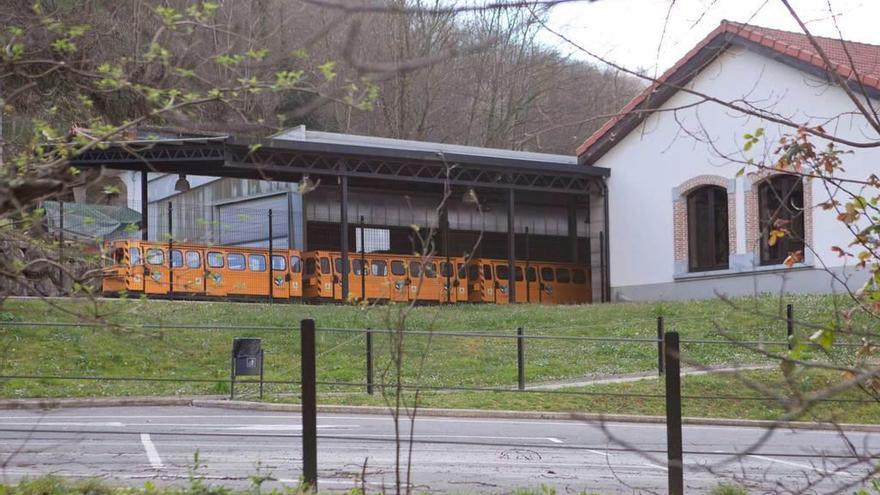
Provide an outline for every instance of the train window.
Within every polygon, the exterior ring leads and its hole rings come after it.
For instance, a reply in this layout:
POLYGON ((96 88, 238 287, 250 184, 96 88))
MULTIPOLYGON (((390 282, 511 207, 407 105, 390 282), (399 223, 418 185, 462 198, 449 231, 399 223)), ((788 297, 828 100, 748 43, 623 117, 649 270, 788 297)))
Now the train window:
POLYGON ((445 262, 441 262, 440 266, 441 268, 441 276, 445 278, 446 277, 452 277, 453 275, 453 265, 450 263, 445 262))
POLYGON ((458 266, 458 271, 457 278, 461 280, 465 280, 467 275, 466 267, 463 263, 459 263, 458 266))
POLYGON ((307 275, 311 275, 315 273, 316 269, 316 262, 315 258, 308 258, 307 260, 306 258, 305 269, 305 274, 307 275))
POLYGON ((125 251, 123 248, 118 248, 113 250, 113 259, 115 263, 116 264, 120 264, 124 261, 125 251))
POLYGON ((352 270, 354 275, 359 276, 364 275, 363 265, 364 267, 364 260, 358 259, 352 259, 352 270))
POLYGON ((235 253, 231 253, 227 255, 227 259, 228 269, 236 271, 242 271, 246 269, 245 261, 245 257, 243 254, 235 253))
POLYGON ((371 263, 371 274, 375 276, 387 276, 387 265, 386 261, 382 260, 372 260, 371 263))
POLYGON ((586 274, 585 270, 581 269, 573 269, 573 282, 576 284, 586 284, 586 274))
POLYGON ((322 273, 326 274, 330 274, 331 269, 330 268, 330 263, 329 258, 323 256, 320 260, 320 269, 322 273))
POLYGON ((485 264, 487 265, 483 265, 483 278, 486 280, 492 280, 492 269, 491 265, 485 264))
POLYGON ((131 265, 138 265, 142 263, 141 257, 141 253, 140 248, 134 247, 129 249, 129 256, 131 265))
POLYGON ((474 281, 478 280, 479 276, 479 266, 475 264, 473 264, 468 266, 468 277, 469 279, 474 281))
POLYGON ((531 282, 535 282, 537 279, 537 273, 535 268, 530 266, 529 268, 528 266, 526 273, 527 277, 527 281, 531 282))
POLYGON ((421 266, 420 262, 416 261, 412 261, 411 263, 410 261, 410 274, 412 277, 417 278, 421 276, 421 266))
POLYGON ((160 265, 164 264, 164 253, 162 249, 155 248, 151 248, 146 250, 146 259, 148 264, 155 265, 160 265))
POLYGON ((396 276, 402 276, 406 275, 406 271, 404 262, 399 260, 391 260, 391 273, 396 276))
POLYGON ((426 277, 431 278, 435 278, 437 275, 437 268, 436 264, 432 262, 433 263, 426 263, 424 266, 425 273, 426 277))
POLYGON ((271 259, 272 263, 271 267, 273 271, 282 271, 286 270, 287 266, 286 261, 284 256, 273 255, 271 259))
POLYGON ((199 252, 195 251, 187 251, 185 256, 186 266, 192 269, 197 269, 201 267, 201 256, 199 252))
POLYGON ((507 280, 508 278, 509 271, 508 270, 508 266, 504 265, 497 265, 495 268, 496 275, 498 280, 507 280))
MULTIPOLYGON (((335 273, 339 274, 343 274, 343 266, 342 259, 340 258, 334 258, 334 265, 335 273)), ((346 265, 345 269, 346 268, 344 272, 347 275, 350 271, 350 267, 346 265)))
MULTIPOLYGON (((290 256, 290 271, 293 273, 298 273, 302 270, 301 264, 301 260, 299 256, 290 256)), ((312 265, 312 274, 314 271, 314 260, 312 260, 313 264, 312 265)))
POLYGON ((540 271, 541 279, 546 282, 550 282, 554 281, 554 272, 552 268, 548 267, 543 267, 540 271))
POLYGON ((568 269, 564 268, 556 268, 556 276, 557 282, 564 283, 569 283, 571 279, 570 278, 570 273, 568 269))
POLYGON ((171 264, 173 268, 178 268, 183 266, 183 253, 179 250, 171 250, 171 264))
POLYGON ((248 259, 249 263, 249 267, 250 271, 259 272, 266 271, 267 267, 266 261, 266 257, 261 254, 251 254, 248 259))
POLYGON ((222 253, 218 252, 207 252, 207 263, 208 267, 213 268, 221 268, 224 266, 224 262, 222 253))
POLYGON ((518 281, 522 281, 524 280, 522 267, 515 267, 515 280, 518 281))

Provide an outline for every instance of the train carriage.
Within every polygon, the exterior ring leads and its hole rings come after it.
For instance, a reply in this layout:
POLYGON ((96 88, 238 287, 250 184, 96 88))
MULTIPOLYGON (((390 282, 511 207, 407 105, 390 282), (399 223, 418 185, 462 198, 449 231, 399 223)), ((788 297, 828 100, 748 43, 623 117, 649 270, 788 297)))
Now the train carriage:
POLYGON ((126 240, 113 242, 108 245, 109 257, 109 266, 105 266, 103 274, 102 291, 106 294, 128 293, 160 296, 175 295, 185 296, 261 298, 269 296, 269 286, 275 299, 302 298, 301 263, 299 252, 291 250, 273 250, 270 269, 269 251, 261 248, 218 247, 190 244, 168 244, 143 241, 126 240))
POLYGON ((134 240, 122 240, 108 243, 108 264, 104 269, 102 289, 105 294, 132 293, 153 296, 179 296, 255 299, 268 298, 270 287, 275 300, 297 299, 342 302, 342 277, 348 277, 349 300, 434 303, 476 303, 509 304, 510 283, 516 284, 517 303, 572 304, 591 302, 589 272, 584 267, 572 264, 535 261, 518 262, 511 277, 506 260, 490 259, 439 258, 381 253, 353 254, 345 267, 339 252, 321 251, 272 250, 256 248, 186 244, 169 244, 134 240))

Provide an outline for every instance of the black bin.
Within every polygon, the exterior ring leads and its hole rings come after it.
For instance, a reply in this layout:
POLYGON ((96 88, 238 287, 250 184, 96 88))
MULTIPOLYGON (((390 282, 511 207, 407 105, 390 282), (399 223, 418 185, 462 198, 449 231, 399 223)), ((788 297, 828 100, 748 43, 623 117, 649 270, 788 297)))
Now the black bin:
POLYGON ((234 375, 239 376, 256 376, 261 375, 262 363, 262 359, 261 338, 245 338, 239 337, 234 339, 233 344, 234 375))

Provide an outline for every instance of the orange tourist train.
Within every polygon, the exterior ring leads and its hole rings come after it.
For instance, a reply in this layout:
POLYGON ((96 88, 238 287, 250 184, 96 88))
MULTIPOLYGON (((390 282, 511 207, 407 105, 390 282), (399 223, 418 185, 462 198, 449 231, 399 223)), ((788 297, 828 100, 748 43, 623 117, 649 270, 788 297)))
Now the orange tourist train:
POLYGON ((349 299, 396 302, 508 304, 510 278, 516 285, 517 303, 576 304, 592 302, 589 271, 582 266, 570 263, 523 261, 516 262, 514 276, 510 277, 507 261, 483 258, 467 260, 461 257, 424 259, 417 256, 375 253, 349 255, 348 265, 344 266, 339 252, 273 249, 271 253, 265 248, 222 246, 131 240, 119 240, 108 243, 107 263, 103 270, 102 291, 105 295, 140 294, 155 297, 254 299, 268 299, 270 287, 273 300, 290 300, 342 302, 342 277, 348 277, 349 299))

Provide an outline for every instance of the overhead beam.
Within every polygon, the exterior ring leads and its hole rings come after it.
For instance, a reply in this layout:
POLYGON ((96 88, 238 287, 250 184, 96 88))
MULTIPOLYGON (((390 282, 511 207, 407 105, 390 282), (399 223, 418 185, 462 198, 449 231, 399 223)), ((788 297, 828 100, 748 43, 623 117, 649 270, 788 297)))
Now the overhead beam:
POLYGON ((387 157, 341 155, 328 150, 322 153, 292 150, 285 147, 255 149, 221 142, 173 144, 158 143, 138 150, 111 146, 107 149, 91 150, 71 159, 71 165, 78 167, 101 167, 130 170, 142 170, 146 164, 154 172, 248 178, 261 180, 298 180, 305 174, 335 178, 345 175, 353 179, 372 179, 406 183, 447 184, 456 186, 555 193, 580 194, 591 180, 609 175, 609 171, 603 168, 538 162, 527 162, 532 165, 526 168, 521 161, 511 160, 506 168, 495 158, 486 163, 452 162, 437 160, 409 160, 392 153, 387 157), (339 167, 338 163, 345 163, 346 167, 339 167))

